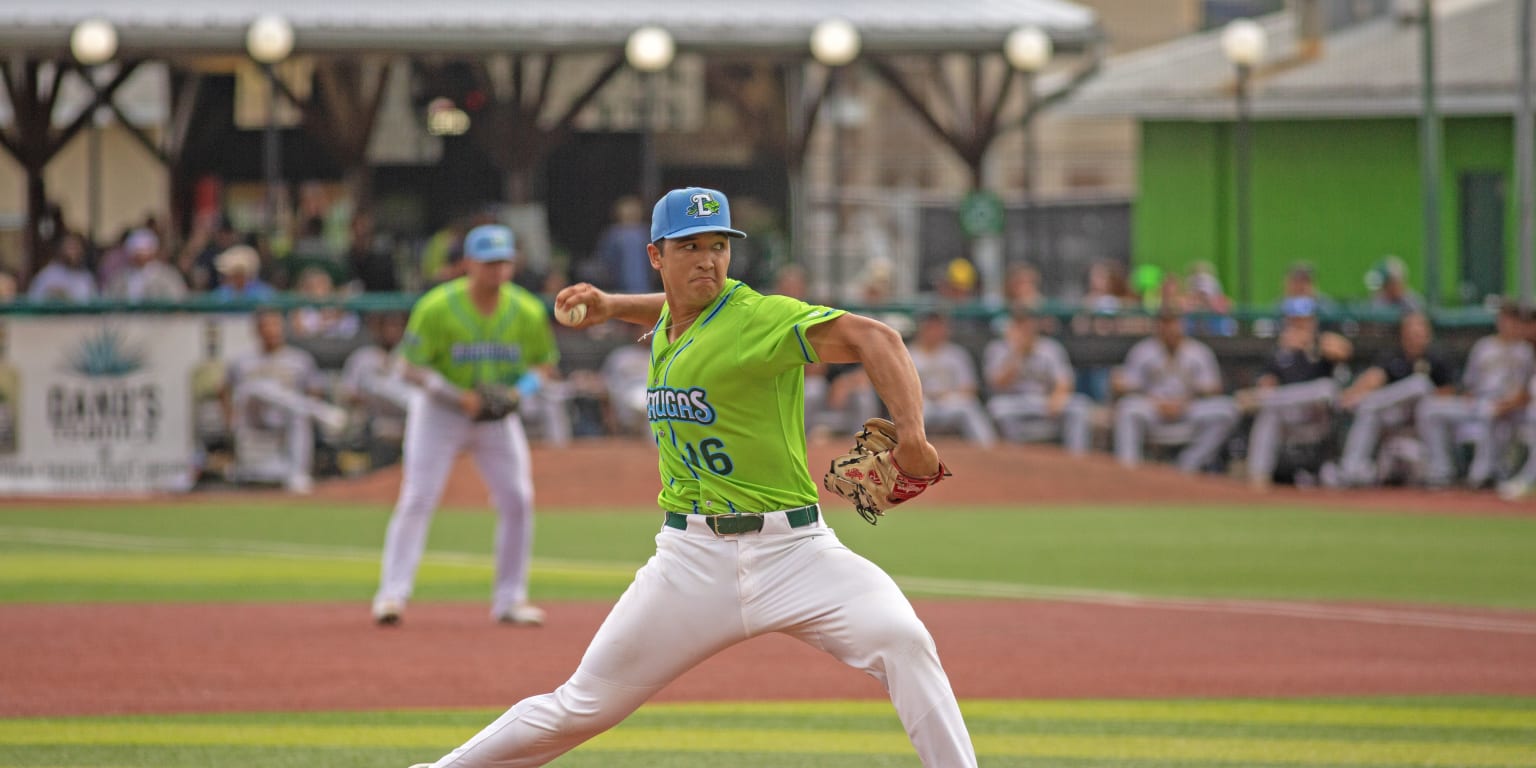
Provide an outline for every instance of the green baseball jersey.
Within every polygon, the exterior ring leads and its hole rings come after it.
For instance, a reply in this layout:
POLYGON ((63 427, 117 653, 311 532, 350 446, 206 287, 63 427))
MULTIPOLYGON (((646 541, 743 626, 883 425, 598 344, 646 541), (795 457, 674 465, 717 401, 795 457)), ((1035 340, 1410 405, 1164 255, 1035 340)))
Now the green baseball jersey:
POLYGON ((412 364, 433 369, 454 385, 468 389, 480 383, 513 384, 532 367, 558 361, 558 353, 544 303, 531 293, 510 283, 503 285, 497 309, 489 316, 481 314, 468 294, 468 278, 460 278, 433 288, 421 297, 413 307, 401 346, 403 358, 412 364))
POLYGON ((721 294, 675 342, 667 339, 670 309, 664 309, 651 344, 651 363, 648 381, 648 416, 658 448, 662 489, 657 502, 666 510, 702 513, 763 512, 805 506, 817 501, 817 489, 807 470, 804 418, 804 365, 819 361, 805 334, 807 328, 843 315, 844 311, 808 304, 786 296, 763 295, 738 281, 728 279, 721 294))

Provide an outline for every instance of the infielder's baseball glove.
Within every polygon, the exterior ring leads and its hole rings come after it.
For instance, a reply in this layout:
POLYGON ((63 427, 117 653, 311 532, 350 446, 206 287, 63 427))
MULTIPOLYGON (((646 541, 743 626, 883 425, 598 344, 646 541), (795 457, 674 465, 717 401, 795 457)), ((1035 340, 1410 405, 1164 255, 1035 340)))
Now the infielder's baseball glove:
POLYGON ((516 412, 520 403, 520 395, 516 389, 494 384, 480 383, 475 388, 480 400, 480 408, 473 419, 478 422, 500 420, 516 412))
POLYGON ((891 507, 916 497, 951 473, 941 461, 938 471, 930 477, 914 476, 902 470, 895 462, 891 451, 898 445, 894 423, 882 418, 873 418, 866 421, 862 430, 856 434, 853 449, 833 460, 823 480, 826 489, 850 501, 861 516, 872 525, 891 507))

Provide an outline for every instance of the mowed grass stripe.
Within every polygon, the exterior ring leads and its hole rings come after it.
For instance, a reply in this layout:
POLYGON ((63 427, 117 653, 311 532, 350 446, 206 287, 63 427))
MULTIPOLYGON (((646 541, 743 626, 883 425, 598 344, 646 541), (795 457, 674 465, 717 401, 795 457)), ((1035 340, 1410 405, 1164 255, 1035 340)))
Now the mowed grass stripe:
MULTIPOLYGON (((1236 761, 1354 765, 1536 766, 1536 751, 1531 744, 1359 740, 1347 739, 1264 739, 1219 737, 1026 734, 1022 735, 981 734, 973 738, 979 755, 1123 760, 1236 761)), ((385 747, 435 749, 461 742, 466 736, 462 729, 439 726, 408 727, 315 725, 249 726, 184 723, 151 724, 0 722, 0 746, 78 745, 169 746, 385 747)), ((582 750, 610 752, 671 752, 734 751, 760 753, 784 752, 826 754, 910 754, 911 746, 903 733, 886 731, 812 731, 793 729, 699 727, 694 729, 619 727, 582 746, 582 750)))

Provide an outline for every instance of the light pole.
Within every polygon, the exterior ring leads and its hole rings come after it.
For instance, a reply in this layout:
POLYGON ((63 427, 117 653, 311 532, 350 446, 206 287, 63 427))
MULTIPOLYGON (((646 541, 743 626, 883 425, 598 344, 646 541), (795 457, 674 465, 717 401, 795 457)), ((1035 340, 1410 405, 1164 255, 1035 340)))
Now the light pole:
POLYGON ((1037 157, 1031 110, 1033 106, 1036 75, 1050 63, 1054 52, 1054 46, 1048 33, 1036 26, 1025 26, 1013 30, 1005 40, 1004 55, 1010 66, 1021 75, 1023 96, 1022 109, 1023 172, 1022 183, 1024 196, 1026 225, 1024 247, 1025 256, 1029 255, 1029 238, 1039 239, 1039 234, 1035 231, 1038 220, 1035 209, 1035 188, 1037 181, 1037 157))
POLYGON ((294 31, 291 23, 281 16, 268 15, 257 18, 248 28, 246 38, 247 52, 262 68, 267 84, 266 122, 264 132, 263 161, 265 190, 264 228, 269 235, 273 234, 277 219, 278 189, 281 177, 281 152, 276 123, 276 104, 279 94, 274 66, 287 58, 294 48, 294 31))
POLYGON ((654 144, 655 75, 671 65, 675 55, 675 44, 672 36, 666 29, 656 26, 643 26, 632 32, 626 42, 625 55, 630 66, 642 74, 643 106, 641 118, 642 156, 642 176, 641 191, 642 197, 649 204, 657 198, 660 184, 659 171, 654 144))
POLYGON ((831 286, 844 286, 844 254, 840 253, 844 239, 844 218, 842 214, 843 158, 843 132, 847 109, 838 90, 844 68, 858 57, 862 44, 860 33, 850 22, 840 18, 822 20, 813 28, 810 40, 810 47, 813 58, 828 69, 828 86, 824 97, 829 105, 836 105, 836 109, 828 116, 832 131, 830 188, 833 216, 832 256, 830 260, 831 286))
POLYGON ((1251 182, 1249 84, 1252 69, 1262 61, 1267 47, 1267 36, 1260 24, 1248 19, 1238 19, 1229 23, 1222 33, 1220 41, 1222 50, 1227 59, 1236 66, 1237 74, 1235 92, 1237 124, 1234 140, 1235 162, 1235 192, 1237 276, 1239 305, 1247 308, 1252 298, 1251 289, 1252 259, 1250 193, 1251 182))
POLYGON ((83 68, 92 88, 90 131, 88 135, 88 216, 87 235, 92 248, 96 247, 102 214, 101 131, 95 115, 100 105, 96 79, 97 67, 112 59, 116 54, 118 43, 115 27, 108 21, 101 19, 88 19, 76 25, 70 37, 70 51, 83 68))

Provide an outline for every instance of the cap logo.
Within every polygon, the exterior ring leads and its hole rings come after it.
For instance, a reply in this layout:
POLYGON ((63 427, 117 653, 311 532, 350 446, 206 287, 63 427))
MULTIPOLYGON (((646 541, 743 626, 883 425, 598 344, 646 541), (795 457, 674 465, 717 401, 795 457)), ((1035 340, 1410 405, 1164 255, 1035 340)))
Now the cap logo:
POLYGON ((690 199, 692 203, 685 211, 686 215, 698 218, 712 216, 718 214, 721 206, 708 193, 694 193, 690 199))

